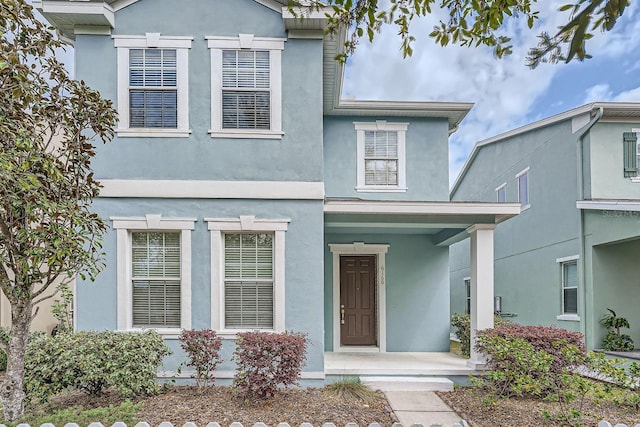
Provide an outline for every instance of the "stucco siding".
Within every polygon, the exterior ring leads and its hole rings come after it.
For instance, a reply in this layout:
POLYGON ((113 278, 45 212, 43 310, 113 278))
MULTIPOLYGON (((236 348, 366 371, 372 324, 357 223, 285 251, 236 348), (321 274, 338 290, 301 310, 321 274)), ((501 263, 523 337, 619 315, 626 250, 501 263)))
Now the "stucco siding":
MULTIPOLYGON (((496 201, 495 189, 506 182, 507 202, 516 202, 518 198, 517 174, 528 168, 530 207, 517 216, 497 226, 495 232, 495 296, 502 296, 502 310, 506 313, 518 313, 512 319, 518 323, 555 325, 574 330, 580 330, 579 322, 557 320, 557 316, 562 314, 562 285, 561 266, 555 259, 574 256, 580 253, 579 244, 580 216, 575 204, 577 191, 576 138, 571 132, 571 123, 567 121, 522 134, 482 147, 454 195, 452 200, 496 201)), ((469 243, 465 241, 452 246, 451 302, 452 310, 464 310, 464 299, 466 295, 463 279, 470 276, 469 243)), ((579 290, 579 301, 583 298, 579 290)))
MULTIPOLYGON (((287 38, 281 15, 253 1, 245 0, 191 1, 192 7, 184 8, 179 1, 157 0, 150 7, 147 1, 138 2, 117 12, 114 35, 143 35, 148 32, 159 32, 164 36, 193 36, 192 47, 188 49, 189 101, 189 127, 191 134, 186 138, 172 138, 116 137, 112 143, 99 146, 93 166, 98 178, 139 179, 297 181, 316 182, 322 180, 322 39, 290 39, 285 42, 282 59, 282 139, 251 139, 211 138, 211 54, 205 36, 237 36, 242 33, 263 37, 287 38)), ((76 42, 76 78, 85 80, 117 105, 117 82, 116 49, 110 36, 78 35, 76 42)))
POLYGON ((449 313, 448 248, 434 246, 427 235, 398 235, 385 233, 376 235, 364 234, 325 234, 325 306, 324 310, 325 322, 325 351, 333 351, 333 307, 332 256, 328 245, 334 243, 344 243, 363 242, 369 244, 387 244, 385 285, 386 293, 386 348, 387 352, 402 351, 449 351, 449 313))
POLYGON ((423 119, 379 116, 373 117, 349 117, 327 116, 324 121, 324 172, 327 197, 354 197, 375 200, 387 199, 394 200, 410 200, 441 201, 448 200, 448 128, 446 119, 423 119), (406 132, 406 175, 407 191, 402 193, 372 192, 356 191, 357 179, 356 133, 354 122, 374 122, 377 120, 386 120, 390 123, 410 123, 406 132))
POLYGON ((590 130, 590 152, 591 162, 590 167, 591 199, 640 199, 640 183, 634 182, 629 178, 624 178, 623 163, 623 132, 630 132, 634 129, 640 129, 640 123, 599 123, 590 130))
MULTIPOLYGON (((95 210, 105 219, 115 216, 130 217, 161 213, 163 217, 190 217, 198 219, 191 234, 191 327, 195 329, 211 328, 211 250, 210 235, 204 217, 223 218, 237 218, 241 215, 252 215, 264 219, 291 219, 285 234, 285 329, 307 333, 311 343, 308 353, 307 371, 323 371, 322 347, 324 338, 322 325, 323 307, 323 276, 322 257, 323 221, 321 201, 207 200, 109 199, 98 199, 95 203, 95 210)), ((77 325, 79 330, 98 329, 117 329, 117 284, 116 234, 114 230, 109 230, 105 238, 104 247, 107 256, 105 269, 94 282, 80 283, 77 289, 78 308, 77 325)), ((165 369, 172 370, 177 368, 181 353, 168 358, 165 369)), ((227 361, 221 370, 233 369, 229 363, 230 357, 225 357, 227 361)), ((232 347, 230 340, 225 342, 225 356, 232 347)))

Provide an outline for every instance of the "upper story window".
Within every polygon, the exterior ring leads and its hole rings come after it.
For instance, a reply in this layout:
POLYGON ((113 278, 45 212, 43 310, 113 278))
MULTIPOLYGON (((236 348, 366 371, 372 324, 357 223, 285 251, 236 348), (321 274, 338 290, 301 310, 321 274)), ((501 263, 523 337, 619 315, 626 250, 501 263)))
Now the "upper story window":
POLYGON ((113 36, 118 58, 118 104, 119 122, 117 130, 119 136, 128 136, 161 137, 172 136, 185 137, 189 135, 188 102, 188 50, 191 46, 192 37, 170 37, 162 36, 158 33, 148 33, 144 36, 113 36))
POLYGON ((529 167, 524 170, 516 175, 518 186, 518 201, 521 205, 521 209, 526 209, 530 207, 529 188, 529 167))
POLYGON ((406 131, 409 123, 389 123, 385 121, 378 121, 374 122, 354 122, 357 135, 357 191, 391 191, 406 191, 406 131))
POLYGON ((211 102, 211 137, 246 138, 282 138, 281 121, 281 55, 284 48, 284 39, 260 38, 250 35, 242 34, 237 37, 207 37, 209 47, 211 52, 212 87, 211 102))
POLYGON ((506 202, 506 183, 504 183, 501 185, 495 190, 496 194, 496 201, 500 203, 502 203, 506 202))

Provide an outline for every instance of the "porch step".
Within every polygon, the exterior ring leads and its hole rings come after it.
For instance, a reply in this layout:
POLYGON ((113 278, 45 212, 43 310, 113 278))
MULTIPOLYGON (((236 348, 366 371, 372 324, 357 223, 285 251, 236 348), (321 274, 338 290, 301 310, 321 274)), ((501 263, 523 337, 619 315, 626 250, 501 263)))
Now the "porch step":
POLYGON ((433 377, 405 377, 391 376, 369 377, 362 376, 360 379, 362 383, 374 389, 380 390, 384 392, 389 391, 452 391, 454 383, 449 378, 433 377))

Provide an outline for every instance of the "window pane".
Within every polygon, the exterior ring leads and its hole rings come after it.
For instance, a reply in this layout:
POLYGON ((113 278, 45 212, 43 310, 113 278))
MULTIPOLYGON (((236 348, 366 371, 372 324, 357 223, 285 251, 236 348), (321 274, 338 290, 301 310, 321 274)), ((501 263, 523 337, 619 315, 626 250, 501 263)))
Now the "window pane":
POLYGON ((130 109, 130 121, 129 126, 133 128, 177 128, 177 54, 175 49, 129 49, 129 83, 132 88, 129 93, 130 109))
POLYGON ((506 202, 506 187, 503 186, 497 190, 497 202, 504 203, 502 202, 506 202))
POLYGON ((273 234, 267 233, 238 233, 224 235, 225 248, 225 328, 273 328, 273 234))
POLYGON ((270 129, 270 92, 250 92, 244 91, 240 92, 228 91, 223 91, 222 97, 223 107, 223 128, 228 129, 270 129))
POLYGON ((563 298, 564 302, 563 313, 568 314, 577 314, 577 288, 568 288, 563 290, 563 298))
POLYGON ((524 174, 518 177, 519 202, 524 205, 529 205, 528 186, 528 173, 524 173, 524 174))
POLYGON ((133 327, 180 327, 180 278, 181 274, 180 233, 174 232, 135 232, 131 234, 132 248, 132 283, 133 327))
POLYGON ((398 185, 397 166, 398 160, 365 160, 365 185, 398 185))
POLYGON ((570 263, 563 263, 563 287, 577 287, 577 262, 572 262, 570 263))

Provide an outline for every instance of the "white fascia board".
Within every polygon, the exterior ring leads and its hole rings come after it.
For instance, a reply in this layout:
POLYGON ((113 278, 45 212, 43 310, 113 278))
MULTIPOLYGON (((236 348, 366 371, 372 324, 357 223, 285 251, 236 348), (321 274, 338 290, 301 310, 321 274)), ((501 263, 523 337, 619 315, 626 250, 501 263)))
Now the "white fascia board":
POLYGON ((579 209, 586 210, 602 210, 625 211, 640 211, 640 201, 612 200, 602 200, 598 201, 577 201, 575 206, 579 209))
POLYGON ((287 6, 283 6, 280 10, 284 19, 299 19, 302 17, 305 19, 327 19, 327 14, 331 15, 333 12, 333 8, 326 6, 318 9, 314 8, 304 7, 306 8, 297 7, 297 11, 295 13, 291 12, 287 6))
POLYGON ((307 200, 324 200, 324 182, 265 181, 219 181, 197 180, 130 180, 104 179, 99 180, 103 187, 100 192, 100 198, 111 197, 168 198, 240 199, 284 199, 307 200))
POLYGON ((324 207, 324 213, 363 214, 418 214, 469 215, 483 215, 513 216, 520 213, 520 204, 514 203, 502 203, 428 202, 387 202, 365 201, 326 201, 324 207))

